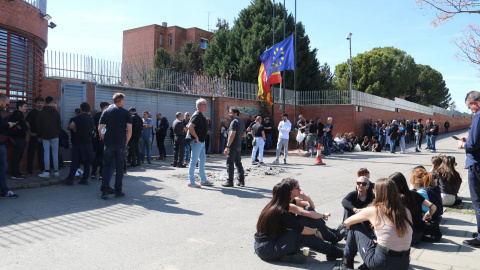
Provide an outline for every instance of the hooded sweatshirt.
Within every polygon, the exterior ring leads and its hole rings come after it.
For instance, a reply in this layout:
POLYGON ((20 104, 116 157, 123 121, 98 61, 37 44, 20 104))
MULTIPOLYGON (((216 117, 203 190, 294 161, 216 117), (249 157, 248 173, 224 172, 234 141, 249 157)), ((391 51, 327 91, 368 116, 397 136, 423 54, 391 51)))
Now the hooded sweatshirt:
POLYGON ((44 106, 40 112, 37 118, 37 134, 39 138, 44 139, 52 139, 60 137, 61 129, 61 118, 59 112, 52 106, 44 106))

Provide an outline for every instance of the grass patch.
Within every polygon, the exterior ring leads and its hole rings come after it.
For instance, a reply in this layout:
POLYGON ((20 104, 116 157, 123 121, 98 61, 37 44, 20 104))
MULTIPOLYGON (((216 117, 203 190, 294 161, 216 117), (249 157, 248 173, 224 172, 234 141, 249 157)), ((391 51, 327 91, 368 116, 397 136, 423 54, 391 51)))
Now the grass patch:
POLYGON ((473 209, 462 209, 458 208, 446 207, 447 211, 460 213, 465 214, 471 215, 475 215, 475 210, 473 209))

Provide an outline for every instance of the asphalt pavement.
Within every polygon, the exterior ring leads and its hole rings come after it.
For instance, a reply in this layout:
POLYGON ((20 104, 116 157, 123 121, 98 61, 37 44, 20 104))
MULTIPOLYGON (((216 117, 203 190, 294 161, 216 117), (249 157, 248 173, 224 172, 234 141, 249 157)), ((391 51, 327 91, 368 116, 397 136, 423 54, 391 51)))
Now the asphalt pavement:
MULTIPOLYGON (((224 188, 219 183, 226 176, 225 157, 221 155, 210 155, 207 160, 206 172, 216 186, 197 189, 187 187, 188 169, 170 167, 170 161, 154 161, 137 168, 129 169, 128 176, 124 177, 124 198, 101 199, 99 180, 91 180, 89 185, 62 186, 57 184, 62 178, 45 180, 32 176, 20 181, 8 179, 8 185, 20 195, 20 199, 5 199, 0 201, 0 240, 1 268, 8 269, 248 269, 283 269, 290 268, 313 269, 332 269, 335 263, 326 261, 326 257, 322 254, 311 252, 305 265, 261 261, 254 253, 253 246, 256 222, 261 211, 270 199, 273 185, 288 177, 295 177, 299 182, 302 190, 314 200, 318 213, 331 212, 327 226, 335 227, 340 224, 343 214, 343 209, 340 203, 344 196, 355 188, 356 173, 359 168, 367 167, 373 181, 399 171, 409 179, 413 167, 423 165, 429 170, 431 166, 430 160, 433 154, 424 150, 420 153, 415 153, 411 142, 405 155, 400 154, 361 152, 337 154, 324 159, 325 166, 315 165, 315 159, 295 153, 287 158, 288 165, 271 165, 275 157, 267 156, 264 160, 267 165, 279 170, 278 174, 256 173, 254 169, 246 176, 246 187, 224 188)), ((461 246, 462 241, 470 237, 476 228, 475 218, 469 195, 464 151, 456 148, 456 143, 449 135, 466 136, 466 130, 440 135, 437 141, 437 153, 455 156, 463 181, 460 193, 463 202, 457 209, 448 208, 444 214, 441 227, 444 236, 439 243, 422 243, 411 250, 411 269, 479 269, 477 262, 480 255, 480 250, 461 246)), ((243 156, 242 160, 245 168, 252 168, 250 156, 243 156)), ((66 178, 68 168, 62 168, 61 175, 66 178)), ((337 245, 344 247, 344 240, 337 245)), ((356 267, 360 260, 357 255, 356 267)))

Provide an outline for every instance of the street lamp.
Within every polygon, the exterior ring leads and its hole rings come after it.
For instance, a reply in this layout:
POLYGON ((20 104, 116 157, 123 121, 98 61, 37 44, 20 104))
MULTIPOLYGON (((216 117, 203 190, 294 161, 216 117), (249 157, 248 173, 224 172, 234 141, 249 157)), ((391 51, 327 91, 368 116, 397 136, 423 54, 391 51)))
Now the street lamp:
POLYGON ((349 33, 346 38, 348 41, 349 39, 350 51, 350 90, 352 90, 352 60, 351 47, 351 43, 352 33, 349 33))

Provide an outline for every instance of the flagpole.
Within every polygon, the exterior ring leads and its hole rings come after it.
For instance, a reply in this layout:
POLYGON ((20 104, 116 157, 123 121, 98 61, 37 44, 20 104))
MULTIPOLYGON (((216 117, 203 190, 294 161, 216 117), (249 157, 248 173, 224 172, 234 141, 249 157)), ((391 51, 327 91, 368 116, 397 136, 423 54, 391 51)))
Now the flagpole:
MULTIPOLYGON (((273 10, 272 27, 273 37, 272 46, 276 45, 275 44, 275 0, 273 0, 273 10)), ((274 88, 273 86, 271 90, 272 104, 272 111, 271 122, 274 127, 274 117, 275 103, 274 88)))
POLYGON ((294 118, 295 116, 294 120, 296 120, 297 114, 297 104, 296 85, 296 72, 297 66, 296 68, 297 58, 297 26, 296 19, 297 4, 297 0, 295 0, 295 42, 294 47, 295 45, 294 52, 294 118))
MULTIPOLYGON (((284 80, 286 75, 285 71, 283 71, 282 80, 283 90, 283 113, 285 113, 285 83, 283 83, 284 80)), ((283 14, 284 30, 284 35, 283 39, 285 40, 285 24, 286 26, 285 19, 286 8, 285 5, 285 0, 284 0, 284 4, 283 9, 284 7, 283 14)), ((285 81, 286 83, 286 80, 285 81)))

